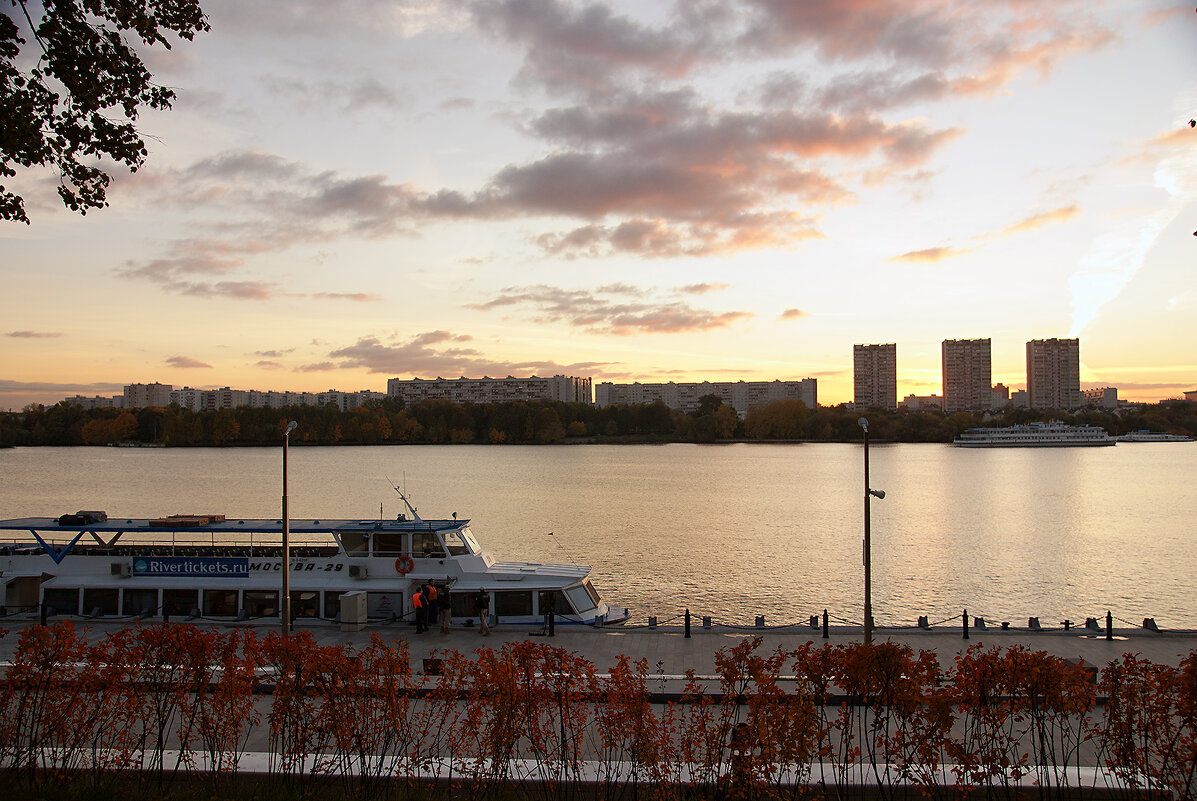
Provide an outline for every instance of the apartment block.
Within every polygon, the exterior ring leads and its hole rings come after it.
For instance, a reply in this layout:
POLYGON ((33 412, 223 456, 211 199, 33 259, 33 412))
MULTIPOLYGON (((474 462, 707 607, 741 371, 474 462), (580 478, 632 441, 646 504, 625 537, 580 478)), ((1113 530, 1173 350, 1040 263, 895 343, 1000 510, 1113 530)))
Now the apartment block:
POLYGON ((1052 339, 1030 340, 1026 345, 1026 365, 1027 389, 1031 408, 1044 410, 1051 409, 1069 410, 1079 408, 1083 403, 1080 387, 1079 354, 1079 339, 1052 339))
POLYGON ((949 414, 959 411, 985 411, 991 407, 992 397, 991 368, 991 339, 985 338, 966 340, 944 340, 941 347, 942 367, 942 393, 944 400, 944 411, 949 414))
POLYGON ((817 407, 817 381, 813 377, 797 381, 718 382, 648 383, 617 384, 604 381, 595 387, 595 406, 650 404, 659 400, 670 408, 688 412, 696 411, 705 395, 716 395, 727 405, 735 409, 742 418, 751 407, 783 399, 801 400, 810 409, 817 407))
POLYGON ((173 386, 156 383, 150 384, 132 384, 124 387, 123 400, 123 405, 125 409, 152 407, 167 407, 170 402, 170 396, 173 386))
POLYGON ((855 344, 853 350, 854 408, 863 410, 869 408, 894 409, 897 405, 896 376, 896 342, 886 344, 855 344))
POLYGON ((910 411, 931 410, 942 411, 943 407, 943 399, 941 396, 934 394, 927 396, 920 396, 913 394, 904 397, 900 405, 910 411))
POLYGON ((432 398, 442 398, 457 403, 499 403, 517 401, 541 400, 593 404, 592 380, 585 378, 557 375, 552 377, 502 378, 485 377, 478 379, 461 378, 455 379, 406 379, 392 378, 387 381, 387 396, 400 398, 409 403, 432 398))
POLYGON ((1114 410, 1118 408, 1119 404, 1117 387, 1102 387, 1082 390, 1082 395, 1084 400, 1084 404, 1094 406, 1101 409, 1114 410))

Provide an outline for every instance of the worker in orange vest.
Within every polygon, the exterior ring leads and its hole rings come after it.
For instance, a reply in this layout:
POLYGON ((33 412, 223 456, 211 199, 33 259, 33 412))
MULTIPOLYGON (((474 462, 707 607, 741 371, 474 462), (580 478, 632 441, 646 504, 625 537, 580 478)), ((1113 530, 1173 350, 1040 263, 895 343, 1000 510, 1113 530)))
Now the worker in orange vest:
POLYGON ((423 633, 427 627, 427 604, 423 594, 422 588, 417 587, 412 600, 415 613, 416 633, 423 633))

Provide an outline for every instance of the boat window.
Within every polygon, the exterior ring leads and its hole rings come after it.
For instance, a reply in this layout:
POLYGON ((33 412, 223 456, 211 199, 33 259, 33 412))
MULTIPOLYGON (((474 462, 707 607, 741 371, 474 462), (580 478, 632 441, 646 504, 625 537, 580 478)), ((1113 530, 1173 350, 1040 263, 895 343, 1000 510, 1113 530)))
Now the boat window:
POLYGON ((279 591, 247 590, 244 593, 244 608, 249 617, 270 617, 279 615, 278 607, 279 591))
POLYGON ((495 614, 499 616, 528 616, 532 614, 532 593, 528 591, 496 591, 495 596, 495 614))
POLYGON ((445 552, 435 532, 414 532, 412 536, 412 556, 419 558, 441 558, 445 557, 445 552))
POLYGON ((116 615, 118 611, 118 605, 119 591, 114 588, 85 588, 83 595, 83 608, 86 615, 99 608, 99 615, 116 615))
POLYGON ((319 593, 315 591, 291 591, 290 595, 292 616, 300 618, 319 618, 319 593))
POLYGON ((588 579, 583 582, 583 586, 586 590, 590 597, 596 607, 602 602, 599 594, 593 587, 590 581, 588 579))
POLYGON ((451 556, 462 556, 470 554, 470 550, 460 531, 451 531, 445 533, 445 544, 451 556))
POLYGON ((474 602, 477 594, 473 592, 453 592, 449 594, 451 614, 453 618, 473 618, 478 616, 474 608, 474 602))
POLYGON ((324 591, 323 614, 323 618, 331 620, 336 619, 340 612, 340 597, 345 594, 345 591, 324 591))
POLYGON ((192 611, 200 608, 199 599, 199 590, 164 589, 163 594, 163 608, 167 615, 184 616, 190 615, 192 611))
POLYGON ((203 590, 203 615, 214 617, 231 617, 236 616, 238 609, 238 593, 234 590, 203 590))
POLYGON ((566 590, 565 593, 575 608, 580 612, 586 612, 596 607, 597 605, 586 590, 586 586, 577 586, 566 590))
POLYGON ((544 614, 552 608, 554 614, 573 614, 573 608, 563 592, 563 591, 555 589, 541 590, 540 597, 540 614, 544 614))
POLYGON ((45 588, 43 596, 43 602, 48 607, 52 607, 55 614, 78 614, 79 606, 79 588, 45 588))
POLYGON ((158 589, 126 588, 123 593, 122 615, 140 615, 144 613, 155 614, 158 610, 158 589))
POLYGON ((481 548, 479 544, 468 527, 461 531, 462 536, 464 539, 471 552, 476 554, 481 552, 481 548))
POLYGON ((379 532, 374 535, 374 556, 397 556, 406 553, 405 546, 405 535, 402 533, 386 532, 379 532))
POLYGON ((337 537, 340 541, 344 549, 348 553, 365 553, 368 547, 368 541, 365 532, 349 530, 345 530, 336 532, 337 537))

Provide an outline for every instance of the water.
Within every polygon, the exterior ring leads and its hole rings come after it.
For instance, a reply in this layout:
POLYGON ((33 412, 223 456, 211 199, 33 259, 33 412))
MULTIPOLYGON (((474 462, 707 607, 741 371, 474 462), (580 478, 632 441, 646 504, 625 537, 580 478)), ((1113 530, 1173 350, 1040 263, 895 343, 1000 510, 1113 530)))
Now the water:
MULTIPOLYGON (((403 509, 386 480, 403 481, 424 517, 471 517, 473 532, 500 558, 591 564, 596 585, 613 604, 633 607, 635 620, 673 618, 685 609, 729 623, 749 623, 760 613, 770 625, 797 622, 828 608, 834 619, 862 619, 863 454, 859 445, 674 444, 659 446, 426 446, 291 448, 289 501, 293 518, 359 518, 392 517, 403 509)), ((1138 625, 1147 616, 1170 628, 1197 628, 1197 598, 1194 594, 1197 444, 1125 444, 1110 448, 969 450, 934 444, 872 445, 871 482, 887 496, 872 503, 873 601, 877 623, 910 625, 922 614, 936 622, 961 612, 1023 624, 1033 615, 1050 624, 1106 614, 1138 625)), ((102 509, 122 517, 214 512, 240 517, 278 517, 281 492, 281 449, 28 448, 0 451, 0 517, 53 516, 79 509, 102 509)))

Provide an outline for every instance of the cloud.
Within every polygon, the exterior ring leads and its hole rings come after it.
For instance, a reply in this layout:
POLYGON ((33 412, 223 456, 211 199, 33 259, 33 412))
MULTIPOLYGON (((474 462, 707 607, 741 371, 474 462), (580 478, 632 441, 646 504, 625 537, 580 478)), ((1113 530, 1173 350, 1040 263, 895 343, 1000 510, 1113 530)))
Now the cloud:
POLYGON ((641 301, 613 300, 602 295, 613 293, 602 290, 571 290, 545 285, 525 287, 508 287, 486 302, 469 305, 473 309, 486 311, 507 307, 527 309, 535 322, 560 322, 595 333, 603 333, 624 336, 647 333, 684 333, 724 328, 754 316, 751 312, 741 311, 716 312, 698 309, 677 301, 641 301))
POLYGON ((271 350, 255 351, 254 355, 267 359, 278 359, 294 351, 294 347, 290 349, 282 350, 271 350))
POLYGON ((21 404, 28 402, 54 403, 68 396, 80 395, 87 396, 112 396, 122 394, 124 385, 119 383, 105 382, 81 383, 25 382, 7 379, 0 379, 0 398, 21 404))
POLYGON ((679 288, 678 291, 684 294, 694 294, 699 295, 723 291, 731 285, 721 282, 704 282, 687 285, 679 288))
POLYGON ((374 336, 362 336, 354 344, 332 351, 330 357, 340 360, 344 367, 364 368, 371 373, 382 373, 394 376, 430 377, 451 376, 472 377, 518 375, 589 375, 606 367, 611 363, 587 362, 560 364, 550 361, 509 362, 488 358, 475 349, 459 347, 455 344, 472 340, 470 336, 435 330, 417 335, 405 342, 395 341, 386 342, 374 336), (438 348, 434 346, 448 343, 450 347, 438 348))
POLYGON ((212 365, 187 356, 175 355, 166 360, 167 365, 178 368, 212 368, 212 365))
POLYGON ((809 313, 801 309, 795 308, 789 308, 784 310, 779 317, 780 320, 788 320, 803 319, 809 317, 809 313))
POLYGON ((28 330, 7 332, 6 336, 13 338, 42 339, 55 338, 59 338, 65 335, 58 332, 40 332, 28 330))
POLYGON ((1019 232, 1031 230, 1056 222, 1062 222, 1071 219, 1080 213, 1079 206, 1071 205, 1032 215, 1001 230, 997 235, 1003 236, 1019 232))
POLYGON ((354 302, 372 302, 381 301, 382 297, 378 295, 369 293, 347 293, 319 292, 311 295, 312 299, 325 300, 346 300, 354 302))
POLYGON ((296 372, 306 373, 317 372, 324 372, 336 370, 339 366, 331 362, 326 361, 322 362, 306 364, 295 368, 296 372))
POLYGON ((888 261, 914 263, 933 263, 958 256, 968 252, 967 250, 963 250, 948 246, 939 246, 904 253, 890 258, 888 261))
POLYGON ((256 362, 255 366, 262 369, 282 369, 282 364, 276 360, 263 359, 256 362))
POLYGON ((326 80, 306 80, 294 77, 274 75, 262 79, 266 89, 272 94, 288 97, 302 109, 319 109, 322 114, 331 109, 353 112, 377 108, 388 111, 398 110, 410 106, 412 101, 410 96, 372 76, 362 76, 353 81, 326 80))

